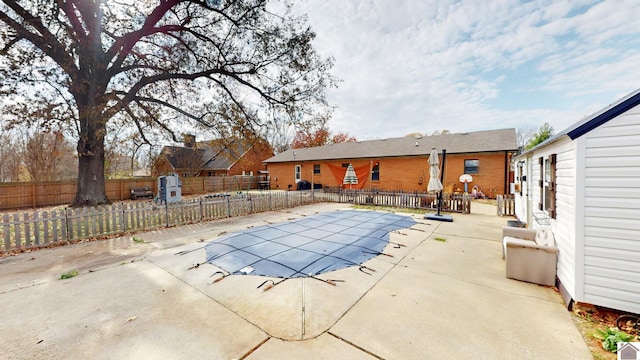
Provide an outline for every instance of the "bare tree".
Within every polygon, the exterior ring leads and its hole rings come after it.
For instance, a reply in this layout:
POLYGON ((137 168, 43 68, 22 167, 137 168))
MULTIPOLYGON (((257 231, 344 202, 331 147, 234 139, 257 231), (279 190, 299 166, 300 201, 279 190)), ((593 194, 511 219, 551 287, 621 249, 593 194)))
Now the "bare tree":
POLYGON ((535 128, 531 127, 526 127, 528 128, 518 129, 516 131, 516 139, 519 151, 520 152, 524 151, 525 147, 534 136, 535 135, 537 130, 535 128))
POLYGON ((61 131, 42 132, 34 131, 25 133, 25 142, 23 156, 23 160, 31 181, 56 181, 70 178, 76 175, 72 169, 76 168, 75 159, 73 148, 66 139, 61 131))
POLYGON ((437 130, 432 133, 433 136, 438 135, 447 135, 452 133, 447 129, 442 129, 444 130, 437 130))
POLYGON ((201 127, 213 128, 223 126, 219 121, 219 114, 232 105, 241 110, 246 126, 254 127, 256 134, 266 123, 283 121, 294 123, 308 121, 328 111, 324 90, 335 83, 329 72, 333 61, 318 57, 311 44, 315 35, 306 24, 306 19, 293 17, 289 2, 280 9, 269 7, 267 0, 163 0, 159 1, 75 0, 0 0, 0 62, 8 66, 0 66, 0 94, 13 103, 2 110, 15 115, 12 125, 27 123, 33 118, 62 123, 76 132, 79 162, 77 191, 72 206, 108 204, 104 186, 105 162, 105 140, 109 123, 117 118, 137 131, 145 142, 149 143, 148 132, 163 134, 178 142, 177 134, 187 129, 201 127))
POLYGON ((0 134, 0 158, 0 182, 15 182, 20 181, 20 176, 23 165, 22 156, 23 150, 21 142, 16 141, 16 134, 8 132, 4 132, 0 134))
POLYGON ((420 138, 424 136, 425 136, 425 135, 419 132, 414 132, 410 133, 404 136, 407 137, 420 138))
POLYGON ((266 135, 267 140, 273 149, 276 154, 283 152, 289 149, 293 140, 294 136, 293 126, 285 122, 277 122, 268 130, 270 130, 266 135))

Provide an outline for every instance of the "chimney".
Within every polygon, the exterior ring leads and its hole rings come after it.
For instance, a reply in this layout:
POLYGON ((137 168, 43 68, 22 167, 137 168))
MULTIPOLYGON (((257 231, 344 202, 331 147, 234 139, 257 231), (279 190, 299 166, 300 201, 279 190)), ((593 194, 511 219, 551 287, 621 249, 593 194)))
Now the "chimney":
POLYGON ((192 134, 182 134, 183 136, 183 141, 184 147, 189 148, 194 148, 196 144, 196 136, 192 134))

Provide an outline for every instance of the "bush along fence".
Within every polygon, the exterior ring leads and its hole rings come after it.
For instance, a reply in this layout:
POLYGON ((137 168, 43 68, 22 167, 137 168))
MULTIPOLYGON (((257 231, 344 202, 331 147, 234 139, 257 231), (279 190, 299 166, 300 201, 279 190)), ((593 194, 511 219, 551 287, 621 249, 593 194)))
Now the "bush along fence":
MULTIPOLYGON (((0 252, 40 247, 92 238, 123 235, 129 233, 200 222, 247 215, 254 213, 286 209, 318 202, 332 202, 431 210, 437 210, 437 199, 435 195, 419 193, 376 192, 325 189, 321 190, 263 192, 259 193, 251 192, 229 195, 209 195, 193 199, 186 199, 179 203, 161 204, 151 201, 126 202, 100 207, 53 209, 0 215, 0 252)), ((444 195, 442 208, 444 212, 470 213, 470 203, 469 196, 458 196, 444 195)))

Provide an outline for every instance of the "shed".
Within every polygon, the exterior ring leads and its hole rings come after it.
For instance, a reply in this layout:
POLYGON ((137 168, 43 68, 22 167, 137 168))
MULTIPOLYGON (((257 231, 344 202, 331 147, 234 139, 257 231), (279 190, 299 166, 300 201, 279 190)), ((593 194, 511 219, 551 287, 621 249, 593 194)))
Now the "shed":
POLYGON ((577 301, 640 314, 640 88, 605 108, 577 122, 541 144, 514 158, 516 187, 518 191, 515 196, 516 216, 531 228, 550 227, 555 235, 559 250, 557 274, 558 286, 568 304, 577 301))

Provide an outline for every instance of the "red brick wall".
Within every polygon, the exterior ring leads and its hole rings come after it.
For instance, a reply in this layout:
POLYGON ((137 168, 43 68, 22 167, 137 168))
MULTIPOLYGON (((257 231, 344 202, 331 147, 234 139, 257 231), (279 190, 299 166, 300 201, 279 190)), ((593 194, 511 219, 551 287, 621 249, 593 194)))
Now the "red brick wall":
POLYGON ((228 173, 229 176, 242 175, 243 171, 249 176, 252 171, 254 176, 257 176, 259 170, 265 170, 265 166, 263 165, 263 161, 273 156, 274 154, 272 149, 269 145, 262 143, 257 143, 239 160, 232 166, 228 173))
MULTIPOLYGON (((369 189, 415 191, 426 191, 429 179, 428 156, 422 157, 407 157, 372 159, 348 159, 333 161, 309 161, 268 164, 267 168, 270 172, 272 189, 287 189, 289 184, 295 190, 294 169, 295 164, 302 165, 302 179, 331 187, 342 186, 342 177, 336 179, 328 164, 338 168, 344 163, 350 163, 356 168, 363 167, 369 169, 376 163, 380 163, 380 181, 371 181, 370 173, 363 186, 364 189, 369 189), (314 164, 320 164, 320 174, 312 175, 314 164)), ((448 154, 446 159, 444 184, 447 189, 463 191, 464 185, 457 180, 464 172, 464 159, 479 159, 479 174, 472 174, 473 182, 468 185, 469 192, 475 185, 488 196, 493 197, 497 194, 503 194, 508 192, 508 182, 505 189, 505 168, 508 169, 510 158, 505 159, 505 153, 457 154, 448 154)), ((342 168, 342 174, 347 168, 342 168)))
POLYGON ((151 172, 151 176, 153 177, 157 177, 162 175, 166 175, 175 171, 173 169, 168 162, 164 156, 160 156, 158 160, 156 161, 152 167, 151 172))

